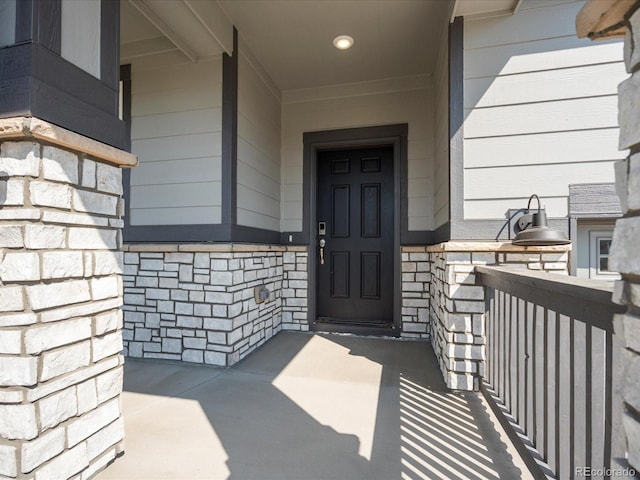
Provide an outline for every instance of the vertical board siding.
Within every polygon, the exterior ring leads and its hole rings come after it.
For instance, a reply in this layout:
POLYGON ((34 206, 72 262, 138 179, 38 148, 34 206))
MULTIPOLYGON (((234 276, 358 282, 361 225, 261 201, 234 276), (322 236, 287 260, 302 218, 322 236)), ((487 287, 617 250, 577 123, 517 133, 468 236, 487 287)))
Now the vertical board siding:
POLYGON ((217 224, 221 222, 221 95, 222 69, 220 56, 202 59, 195 64, 171 55, 155 55, 155 62, 146 57, 143 62, 132 64, 132 123, 131 127, 132 151, 139 159, 139 167, 131 171, 130 222, 134 225, 217 224))
POLYGON ((341 97, 337 90, 331 92, 332 98, 320 98, 321 89, 307 92, 307 101, 300 95, 292 95, 294 101, 283 101, 282 140, 282 157, 283 161, 282 178, 283 190, 281 231, 301 231, 303 203, 302 189, 303 175, 303 132, 406 123, 409 125, 408 138, 408 230, 432 230, 434 226, 434 185, 433 174, 434 168, 433 147, 434 113, 433 91, 430 80, 426 80, 423 85, 407 91, 389 91, 373 93, 368 84, 344 86, 345 97, 341 97), (358 87, 362 89, 362 94, 357 94, 358 87))
POLYGON ((101 78, 101 3, 93 0, 62 0, 61 7, 61 56, 75 65, 99 79, 101 78))
POLYGON ((265 79, 265 75, 255 64, 245 47, 241 42, 238 71, 238 116, 237 223, 242 225, 274 231, 279 231, 281 210, 280 159, 280 127, 281 121, 280 100, 265 79))
POLYGON ((14 44, 16 39, 16 33, 15 29, 16 25, 16 0, 2 0, 0 3, 0 47, 14 44))
POLYGON ((448 111, 449 107, 448 46, 448 24, 441 36, 440 49, 434 75, 434 228, 439 227, 449 221, 449 138, 448 111))
POLYGON ((570 184, 613 181, 613 162, 626 156, 617 150, 618 125, 617 118, 617 85, 627 77, 622 60, 622 42, 593 43, 587 39, 577 39, 575 35, 575 18, 584 1, 547 2, 524 0, 521 10, 514 16, 464 22, 464 210, 466 219, 504 219, 508 208, 523 207, 529 195, 536 193, 542 196, 550 217, 566 217, 570 184))

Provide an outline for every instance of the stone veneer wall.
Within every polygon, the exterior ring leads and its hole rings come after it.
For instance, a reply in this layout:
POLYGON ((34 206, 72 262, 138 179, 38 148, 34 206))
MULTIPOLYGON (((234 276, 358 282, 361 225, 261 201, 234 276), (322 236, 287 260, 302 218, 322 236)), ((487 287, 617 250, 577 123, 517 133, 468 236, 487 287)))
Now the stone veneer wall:
POLYGON ((617 282, 613 298, 615 302, 629 306, 626 314, 617 316, 614 330, 624 338, 623 364, 626 368, 622 375, 622 406, 624 411, 623 422, 626 438, 627 460, 631 466, 640 472, 640 9, 637 1, 633 6, 635 10, 628 18, 627 25, 628 29, 625 40, 625 64, 631 77, 619 85, 619 97, 620 149, 630 148, 630 154, 627 159, 616 164, 617 191, 620 197, 624 217, 618 220, 615 226, 610 256, 611 267, 622 274, 622 280, 617 282))
MULTIPOLYGON (((0 478, 21 479, 46 479, 89 478, 122 452, 124 431, 120 408, 123 366, 121 331, 121 255, 118 251, 121 237, 122 188, 120 168, 97 160, 82 151, 119 151, 38 120, 30 119, 0 119, 0 478), (63 138, 76 149, 62 148, 34 138, 32 131, 54 139, 63 138)), ((122 152, 122 157, 136 158, 122 152)))
POLYGON ((179 360, 227 367, 238 362, 281 330, 307 330, 307 247, 293 247, 245 245, 193 244, 169 245, 132 245, 124 245, 124 335, 125 354, 131 357, 179 360), (254 297, 254 288, 264 286, 271 292, 264 303, 257 303, 254 297))
POLYGON ((518 247, 510 243, 478 242, 449 242, 438 245, 419 247, 403 247, 403 327, 429 336, 448 388, 463 390, 478 390, 479 379, 483 374, 485 354, 485 296, 484 287, 475 285, 474 266, 479 265, 491 265, 547 271, 568 275, 569 247, 518 247), (416 276, 405 275, 414 272, 416 276))

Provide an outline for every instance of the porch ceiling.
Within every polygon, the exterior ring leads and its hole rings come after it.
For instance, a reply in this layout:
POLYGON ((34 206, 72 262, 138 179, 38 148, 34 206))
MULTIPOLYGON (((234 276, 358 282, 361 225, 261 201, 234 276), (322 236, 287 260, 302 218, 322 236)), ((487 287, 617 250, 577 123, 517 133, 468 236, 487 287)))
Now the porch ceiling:
POLYGON ((446 27, 448 2, 440 0, 340 0, 301 1, 281 0, 219 0, 220 5, 239 30, 240 34, 281 90, 288 90, 422 74, 433 72, 441 31, 446 27), (352 36, 356 42, 350 50, 339 51, 332 44, 333 39, 342 33, 352 36))
POLYGON ((426 74, 433 71, 442 31, 446 25, 453 3, 445 0, 216 0, 121 0, 122 8, 121 37, 121 61, 126 64, 135 57, 172 50, 180 50, 194 62, 203 56, 216 54, 229 49, 225 39, 225 21, 238 27, 239 35, 282 91, 426 74), (333 38, 341 34, 347 34, 355 38, 355 45, 350 50, 338 51, 332 44, 333 38), (223 25, 215 25, 217 20, 222 20, 223 25))

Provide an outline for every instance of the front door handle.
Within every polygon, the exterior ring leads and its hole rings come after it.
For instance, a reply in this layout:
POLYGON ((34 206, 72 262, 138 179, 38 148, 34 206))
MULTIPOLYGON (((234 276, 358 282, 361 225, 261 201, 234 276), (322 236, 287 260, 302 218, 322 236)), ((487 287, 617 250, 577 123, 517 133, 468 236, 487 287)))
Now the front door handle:
POLYGON ((325 261, 324 260, 324 248, 326 244, 326 241, 323 239, 321 239, 319 243, 320 247, 320 264, 323 265, 325 261))

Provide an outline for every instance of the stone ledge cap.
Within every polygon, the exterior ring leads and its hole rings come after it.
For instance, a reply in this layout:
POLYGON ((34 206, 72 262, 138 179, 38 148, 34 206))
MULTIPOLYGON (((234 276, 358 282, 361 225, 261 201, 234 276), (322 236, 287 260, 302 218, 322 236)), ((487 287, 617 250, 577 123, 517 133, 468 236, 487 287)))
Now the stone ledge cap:
POLYGON ((122 250, 126 252, 156 252, 160 253, 167 252, 208 252, 231 253, 273 252, 307 252, 307 246, 295 246, 273 245, 257 244, 201 243, 161 244, 132 244, 123 244, 122 250))
MULTIPOLYGON (((451 241, 429 246, 422 247, 422 251, 431 252, 514 252, 518 253, 531 252, 542 252, 546 253, 550 252, 554 253, 571 251, 571 245, 537 246, 519 246, 509 242, 483 242, 479 241, 473 242, 471 241, 467 242, 451 241)), ((403 247, 403 251, 407 252, 409 247, 403 247)))
POLYGON ((91 156, 122 168, 135 167, 138 163, 137 157, 132 154, 50 123, 35 117, 13 117, 9 118, 0 118, 0 140, 6 139, 32 138, 44 141, 63 147, 85 153, 91 156))

